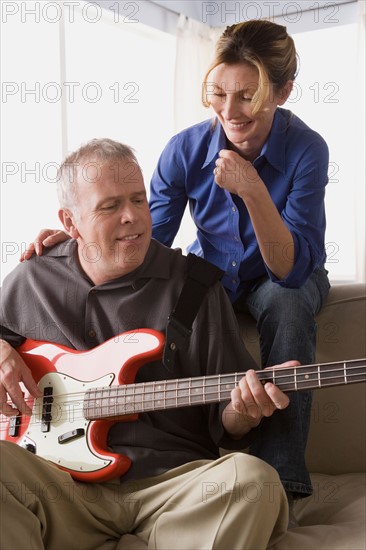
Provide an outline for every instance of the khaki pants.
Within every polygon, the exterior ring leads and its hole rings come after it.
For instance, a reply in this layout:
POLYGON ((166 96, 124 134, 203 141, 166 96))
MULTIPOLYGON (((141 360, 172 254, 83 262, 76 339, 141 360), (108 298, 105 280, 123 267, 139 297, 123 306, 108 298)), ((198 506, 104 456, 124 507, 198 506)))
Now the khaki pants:
POLYGON ((76 482, 66 473, 12 443, 0 442, 1 501, 0 520, 0 546, 2 550, 68 550, 95 549, 99 547, 116 548, 120 537, 126 533, 136 533, 149 549, 170 550, 217 549, 230 550, 263 549, 279 540, 286 531, 288 518, 287 500, 277 474, 273 468, 256 458, 239 453, 229 454, 215 461, 195 461, 152 478, 120 484, 119 480, 110 483, 94 484, 76 482))

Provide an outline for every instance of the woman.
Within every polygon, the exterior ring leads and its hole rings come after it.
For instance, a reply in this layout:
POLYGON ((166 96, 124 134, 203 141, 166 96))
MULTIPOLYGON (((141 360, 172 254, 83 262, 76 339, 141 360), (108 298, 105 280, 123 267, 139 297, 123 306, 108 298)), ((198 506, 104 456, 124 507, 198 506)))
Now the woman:
MULTIPOLYGON (((291 112, 281 108, 289 96, 297 73, 297 58, 294 43, 284 27, 268 21, 255 20, 229 26, 218 41, 215 58, 204 79, 203 102, 214 110, 215 118, 186 129, 171 139, 162 154, 152 178, 150 203, 153 222, 153 237, 170 247, 180 224, 187 201, 197 229, 197 237, 188 250, 217 265, 225 271, 222 282, 236 310, 248 309, 257 321, 263 367, 295 358, 305 365, 315 361, 316 328, 315 316, 320 310, 329 290, 329 283, 324 265, 326 257, 324 241, 325 225, 324 198, 328 166, 328 149, 324 140, 291 112)), ((292 394, 290 407, 261 423, 262 435, 252 447, 251 452, 273 465, 278 471, 289 497, 303 497, 311 494, 312 489, 304 458, 310 415, 311 393, 292 394)))
MULTIPOLYGON (((150 203, 153 222, 153 237, 170 247, 178 230, 187 201, 197 229, 197 239, 189 246, 189 251, 203 257, 226 271, 222 281, 236 310, 247 308, 257 321, 260 340, 262 367, 297 358, 304 365, 315 361, 316 328, 315 319, 328 293, 329 284, 324 265, 326 257, 324 240, 325 228, 324 198, 328 167, 328 149, 324 140, 291 112, 281 107, 289 97, 297 71, 297 57, 293 40, 286 32, 286 28, 268 21, 253 20, 228 27, 218 41, 215 58, 204 79, 203 102, 214 110, 215 118, 186 129, 171 139, 162 154, 152 178, 150 203)), ((303 497, 311 493, 311 484, 304 460, 310 413, 311 395, 307 393, 291 396, 291 407, 263 423, 263 435, 250 451, 276 467, 289 495, 303 497)))

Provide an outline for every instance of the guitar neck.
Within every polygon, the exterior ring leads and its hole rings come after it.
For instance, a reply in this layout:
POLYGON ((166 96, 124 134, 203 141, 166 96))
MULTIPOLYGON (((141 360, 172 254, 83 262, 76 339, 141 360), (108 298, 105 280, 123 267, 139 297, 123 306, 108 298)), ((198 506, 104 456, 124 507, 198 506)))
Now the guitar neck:
MULTIPOLYGON (((241 378, 245 376, 245 372, 232 374, 169 380, 90 389, 85 393, 84 404, 84 417, 90 420, 105 419, 144 412, 154 411, 213 403, 230 400, 231 391, 237 386, 241 378)), ((261 383, 272 382, 278 386, 283 392, 302 391, 340 385, 359 383, 366 381, 366 359, 282 368, 271 368, 256 372, 261 383)))

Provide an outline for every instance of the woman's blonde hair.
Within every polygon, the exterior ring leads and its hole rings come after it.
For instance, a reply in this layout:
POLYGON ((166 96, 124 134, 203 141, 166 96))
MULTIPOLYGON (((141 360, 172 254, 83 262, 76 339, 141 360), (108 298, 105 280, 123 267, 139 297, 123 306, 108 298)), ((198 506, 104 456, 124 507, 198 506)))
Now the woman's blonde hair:
POLYGON ((210 103, 207 96, 208 78, 212 70, 220 64, 235 65, 243 63, 247 63, 255 67, 259 74, 259 85, 252 99, 252 114, 258 113, 269 96, 271 84, 276 92, 280 91, 288 81, 293 81, 296 77, 298 68, 297 55, 293 39, 288 35, 286 27, 264 20, 252 20, 227 27, 217 42, 215 58, 205 75, 202 88, 202 101, 204 106, 209 107, 210 103))

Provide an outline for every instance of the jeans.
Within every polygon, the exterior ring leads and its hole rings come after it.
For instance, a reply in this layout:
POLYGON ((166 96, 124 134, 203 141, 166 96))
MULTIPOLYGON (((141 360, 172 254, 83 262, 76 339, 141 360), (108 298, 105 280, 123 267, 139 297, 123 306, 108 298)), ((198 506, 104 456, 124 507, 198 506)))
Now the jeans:
MULTIPOLYGON (((260 339, 261 361, 262 368, 282 363, 289 360, 297 360, 303 365, 315 363, 316 337, 316 326, 315 317, 320 310, 328 294, 330 286, 325 268, 318 268, 300 289, 283 288, 266 277, 260 279, 248 294, 243 295, 234 305, 234 309, 239 310, 245 306, 256 320, 260 339)), ((258 429, 258 436, 250 449, 251 454, 269 463, 277 470, 286 491, 298 499, 312 494, 311 480, 305 462, 305 452, 310 422, 312 392, 289 392, 290 404, 286 409, 276 412, 272 417, 263 419, 258 429)))

